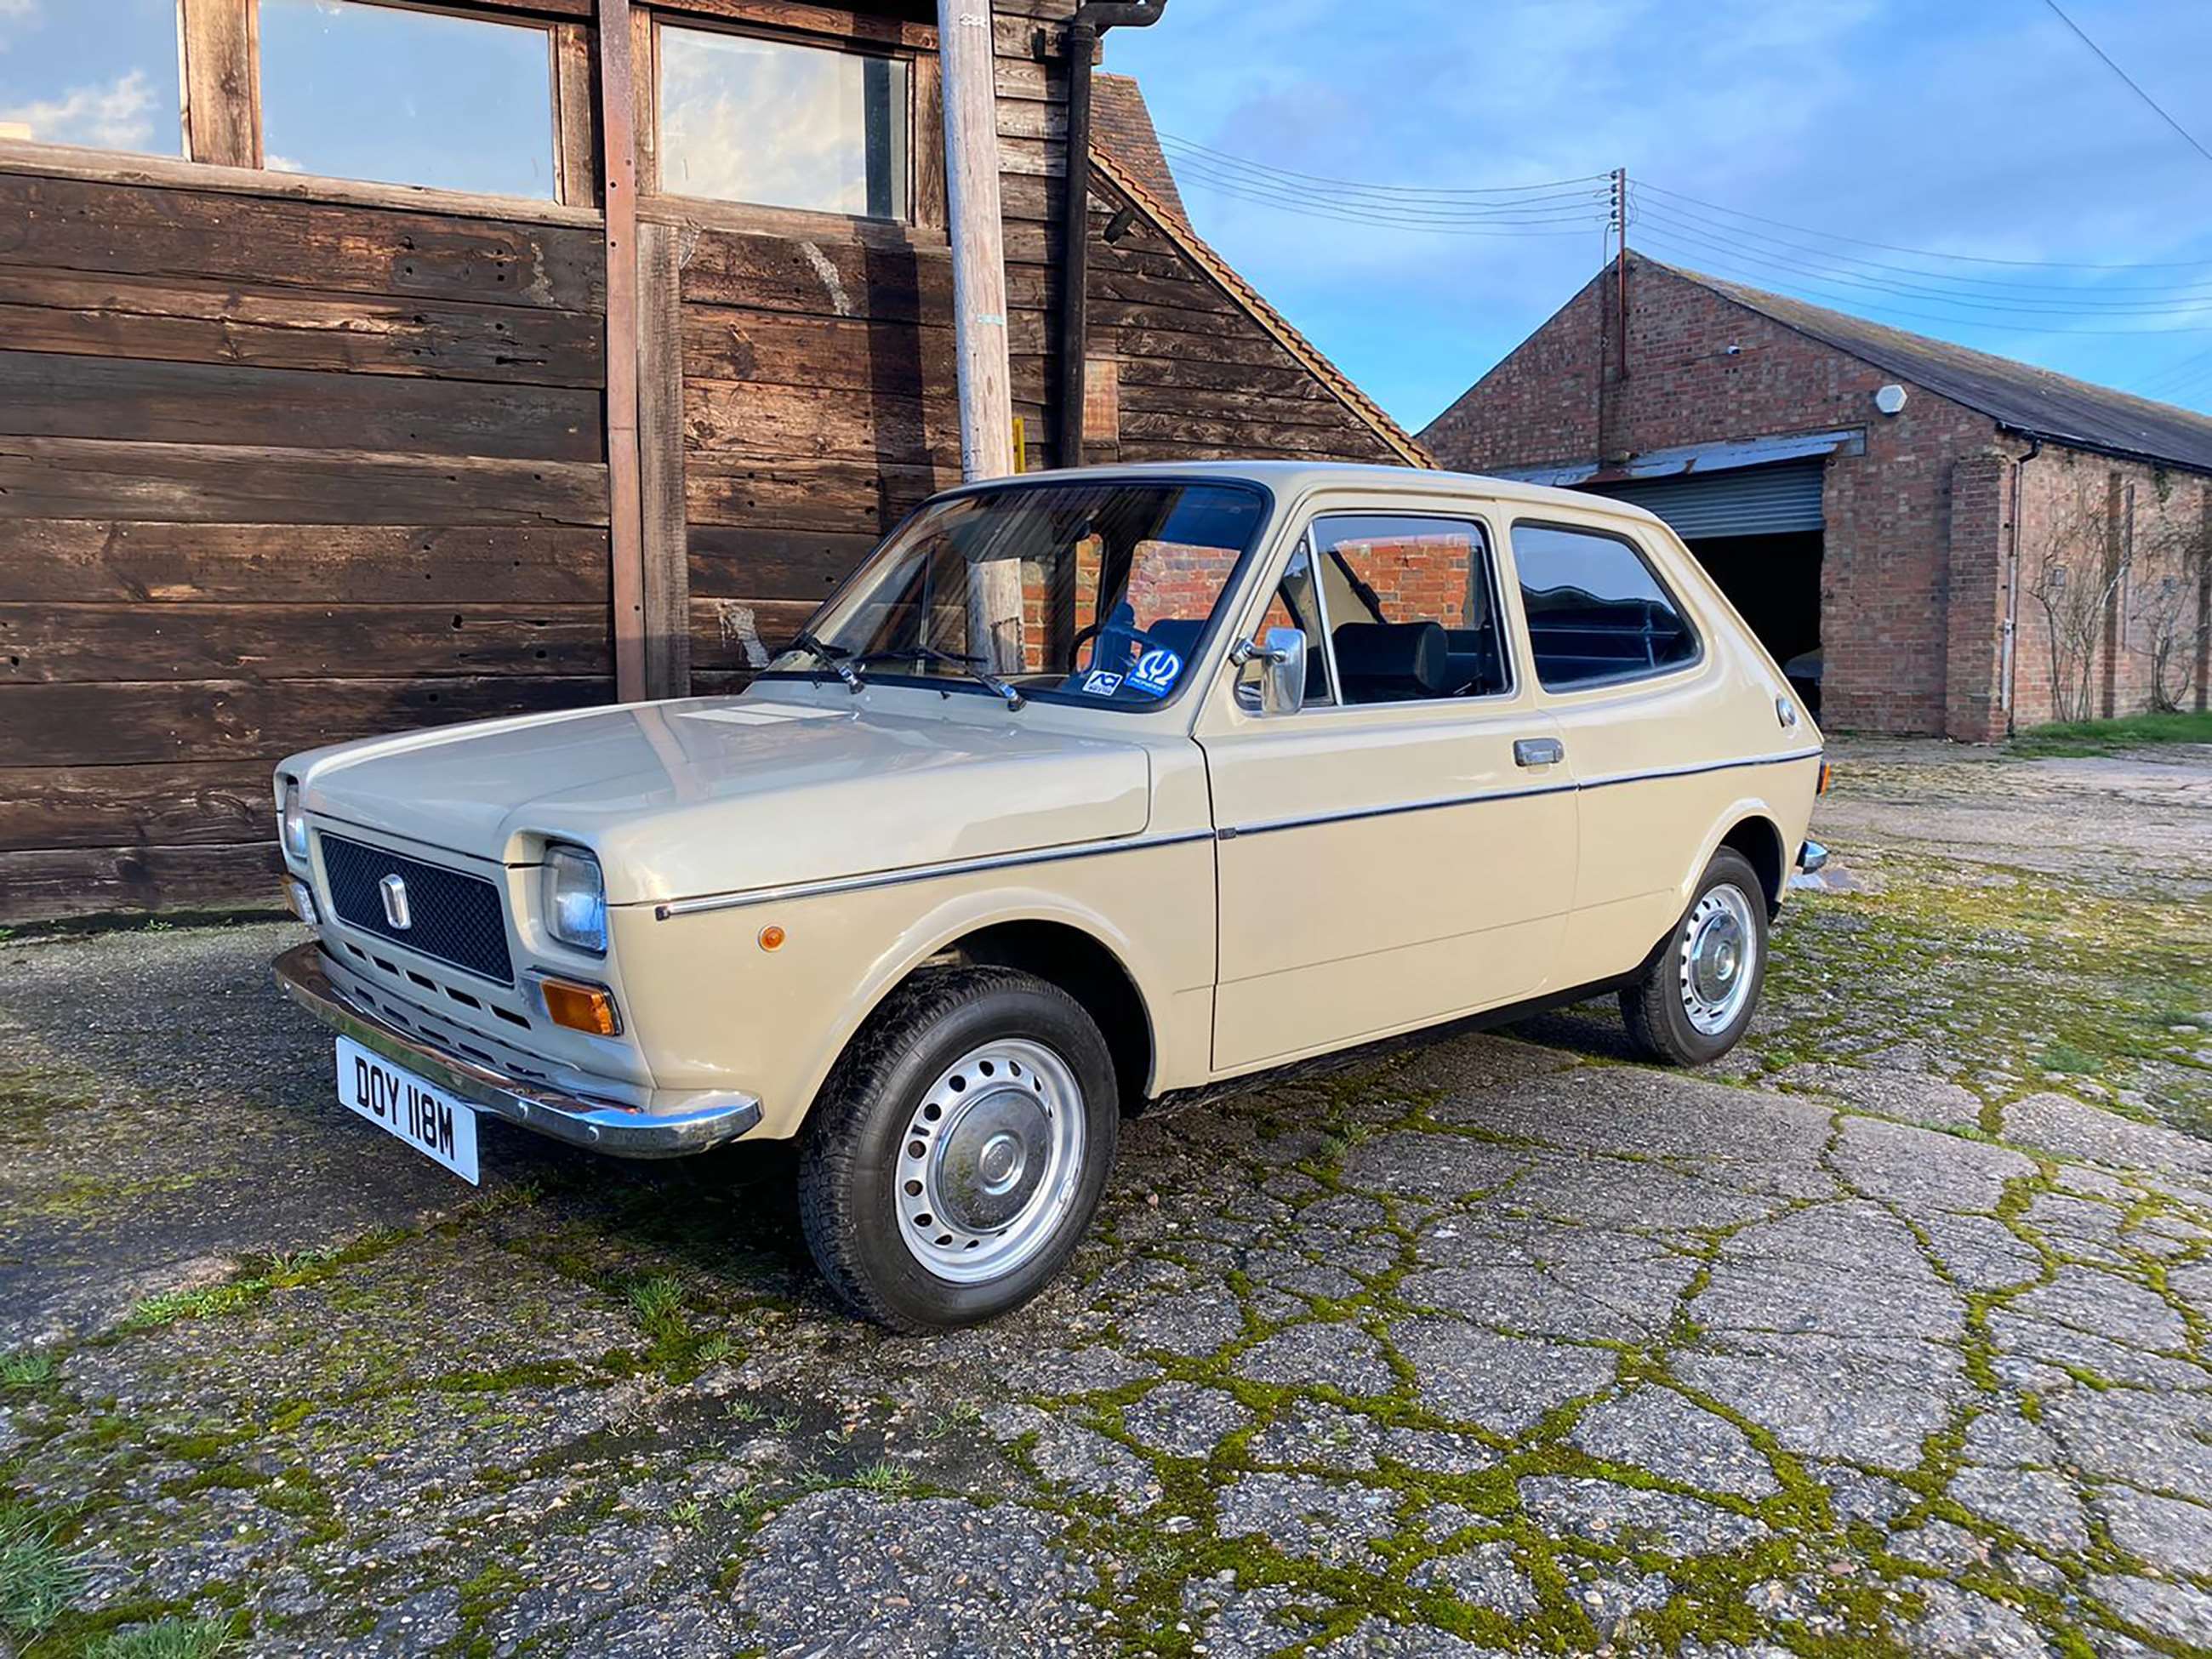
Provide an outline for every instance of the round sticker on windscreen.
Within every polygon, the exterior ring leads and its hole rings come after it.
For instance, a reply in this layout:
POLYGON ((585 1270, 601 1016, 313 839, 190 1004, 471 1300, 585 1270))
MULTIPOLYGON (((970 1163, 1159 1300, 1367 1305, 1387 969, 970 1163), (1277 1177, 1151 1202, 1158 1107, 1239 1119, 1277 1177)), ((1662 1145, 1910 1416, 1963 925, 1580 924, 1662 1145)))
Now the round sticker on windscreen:
POLYGON ((1182 659, 1176 653, 1161 647, 1146 651, 1127 677, 1126 684, 1129 687, 1155 697, 1164 696, 1173 687, 1182 666, 1182 659))

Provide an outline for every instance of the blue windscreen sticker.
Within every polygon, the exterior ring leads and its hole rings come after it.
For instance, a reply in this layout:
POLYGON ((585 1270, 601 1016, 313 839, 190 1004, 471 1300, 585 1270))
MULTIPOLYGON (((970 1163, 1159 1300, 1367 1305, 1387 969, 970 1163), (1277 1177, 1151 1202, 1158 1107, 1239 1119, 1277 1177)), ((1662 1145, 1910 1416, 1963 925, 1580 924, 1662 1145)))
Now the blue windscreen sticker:
POLYGON ((1118 673, 1100 670, 1092 670, 1082 682, 1081 690, 1087 695, 1111 697, 1120 690, 1123 683, 1123 676, 1118 673))
POLYGON ((1174 652, 1161 647, 1146 651, 1127 677, 1127 685, 1154 697, 1164 696, 1173 687, 1182 666, 1182 659, 1174 652))

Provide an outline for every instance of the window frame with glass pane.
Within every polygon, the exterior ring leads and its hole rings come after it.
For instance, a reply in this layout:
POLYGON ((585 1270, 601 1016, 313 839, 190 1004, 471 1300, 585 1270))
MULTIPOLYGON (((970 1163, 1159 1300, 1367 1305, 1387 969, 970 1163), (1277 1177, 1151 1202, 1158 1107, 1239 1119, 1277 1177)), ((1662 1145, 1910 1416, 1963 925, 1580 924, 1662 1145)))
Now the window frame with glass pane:
POLYGON ((1383 707, 1487 704, 1512 699, 1519 691, 1516 651, 1509 616, 1503 608, 1501 572, 1497 538, 1487 519, 1477 514, 1423 511, 1386 506, 1366 510, 1332 508, 1316 512, 1309 520, 1300 544, 1319 551, 1314 560, 1322 638, 1318 643, 1332 696, 1322 708, 1367 708, 1383 707), (1393 624, 1360 589, 1374 590, 1334 545, 1323 548, 1323 527, 1333 521, 1444 526, 1469 532, 1467 597, 1471 603, 1480 580, 1487 599, 1488 621, 1481 629, 1452 629, 1440 618, 1425 617, 1393 624), (1445 672, 1453 672, 1449 659, 1477 653, 1454 649, 1452 635, 1486 632, 1492 637, 1491 653, 1501 684, 1483 690, 1454 690, 1408 695, 1360 697, 1352 696, 1337 653, 1336 629, 1342 625, 1322 561, 1332 561, 1338 581, 1358 600, 1359 608, 1384 624, 1401 629, 1422 622, 1435 623, 1447 635, 1445 672))
POLYGON ((917 220, 915 149, 923 137, 917 118, 918 54, 833 35, 799 35, 719 26, 714 19, 686 15, 679 21, 655 14, 653 23, 650 99, 653 188, 657 194, 738 210, 771 214, 800 214, 870 224, 910 226, 917 220), (741 183, 718 189, 672 175, 672 162, 683 162, 672 139, 669 105, 672 40, 695 42, 702 52, 756 50, 764 57, 777 52, 814 55, 825 61, 816 68, 858 64, 862 76, 859 188, 867 204, 860 210, 817 199, 804 200, 772 190, 748 191, 741 183), (866 78, 872 66, 883 65, 888 73, 882 180, 889 198, 881 212, 873 204, 878 184, 866 78))
MULTIPOLYGON (((387 19, 396 14, 483 28, 524 32, 535 36, 544 55, 543 108, 533 112, 532 124, 538 124, 542 149, 531 161, 544 167, 544 186, 526 191, 424 178, 419 167, 364 169, 359 166, 332 168, 319 161, 294 168, 276 164, 286 148, 282 136, 270 133, 269 0, 252 0, 257 26, 255 96, 258 129, 262 132, 263 168, 277 176, 351 180, 363 184, 444 191, 464 196, 500 198, 520 204, 556 204, 565 197, 560 128, 561 94, 556 28, 550 21, 526 15, 483 12, 463 7, 406 3, 399 0, 337 0, 337 16, 365 19, 373 15, 387 19)), ((278 5, 323 6, 329 0, 273 0, 278 5)), ((410 52, 404 58, 410 70, 417 69, 425 54, 410 52)), ((492 35, 477 35, 477 41, 490 42, 492 35)))
POLYGON ((8 127, 24 126, 27 131, 0 136, 0 144, 64 148, 98 155, 189 161, 193 157, 185 87, 189 69, 185 52, 192 36, 176 0, 142 0, 122 27, 85 9, 19 9, 14 15, 25 36, 13 41, 0 37, 0 64, 28 70, 32 81, 19 102, 15 93, 0 91, 0 111, 9 114, 8 127), (101 46, 121 48, 121 55, 97 67, 88 62, 70 68, 71 50, 97 53, 101 46), (121 125, 143 113, 149 129, 144 143, 131 142, 121 125), (81 119, 93 130, 83 136, 59 136, 81 119), (157 33, 164 38, 160 52, 146 56, 157 33), (50 125, 45 127, 16 117, 33 117, 50 125), (100 77, 120 64, 121 70, 103 83, 100 77))
POLYGON ((1638 684, 1691 671, 1705 660, 1706 643, 1692 612, 1665 578, 1649 550, 1630 534, 1570 521, 1523 516, 1514 520, 1511 527, 1513 570, 1533 672, 1547 696, 1558 696, 1638 684), (1688 653, 1668 661, 1632 665, 1620 670, 1555 683, 1544 671, 1544 653, 1538 643, 1538 617, 1544 613, 1531 604, 1532 593, 1524 562, 1524 532, 1532 531, 1579 537, 1620 546, 1636 562, 1689 643, 1688 653))

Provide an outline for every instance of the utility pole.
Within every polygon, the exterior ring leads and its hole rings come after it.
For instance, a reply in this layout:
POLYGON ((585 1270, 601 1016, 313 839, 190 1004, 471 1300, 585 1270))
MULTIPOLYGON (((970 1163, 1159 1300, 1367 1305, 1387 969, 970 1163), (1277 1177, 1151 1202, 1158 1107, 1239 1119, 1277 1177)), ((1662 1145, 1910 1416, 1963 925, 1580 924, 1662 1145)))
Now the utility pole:
POLYGON ((1626 254, 1626 230, 1627 214, 1627 175, 1625 167, 1613 170, 1613 215, 1616 234, 1616 379, 1625 380, 1628 373, 1627 320, 1627 294, 1626 254))
MULTIPOLYGON (((995 96, 991 0, 937 0, 954 301, 963 477, 969 482, 1008 476, 1015 471, 995 96)), ((988 560, 976 563, 970 585, 969 651, 1001 672, 1022 668, 1020 568, 1018 560, 988 560)))

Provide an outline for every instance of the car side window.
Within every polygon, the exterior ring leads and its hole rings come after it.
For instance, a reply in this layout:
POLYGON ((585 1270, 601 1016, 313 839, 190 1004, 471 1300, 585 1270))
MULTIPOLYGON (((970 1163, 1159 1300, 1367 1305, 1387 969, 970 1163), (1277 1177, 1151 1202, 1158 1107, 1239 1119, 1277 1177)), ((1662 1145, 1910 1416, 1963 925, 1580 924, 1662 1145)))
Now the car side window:
MULTIPOLYGON (((1252 635, 1261 641, 1270 629, 1297 629, 1304 633, 1309 643, 1304 702, 1308 707, 1334 703, 1326 652, 1322 648, 1322 623, 1309 541, 1302 540, 1291 559, 1277 592, 1252 635)), ((1261 704, 1261 664, 1255 659, 1240 667, 1235 684, 1237 698, 1246 708, 1257 711, 1261 704)))
POLYGON ((1317 519, 1311 532, 1331 659, 1343 702, 1389 702, 1501 694, 1511 689, 1510 670, 1499 617, 1490 552, 1482 525, 1471 520, 1407 514, 1351 514, 1317 519))
POLYGON ((1512 544, 1535 670, 1544 689, 1555 691, 1644 677, 1686 664, 1698 657, 1697 635, 1645 556, 1631 541, 1612 533, 1522 521, 1512 527, 1512 544))

